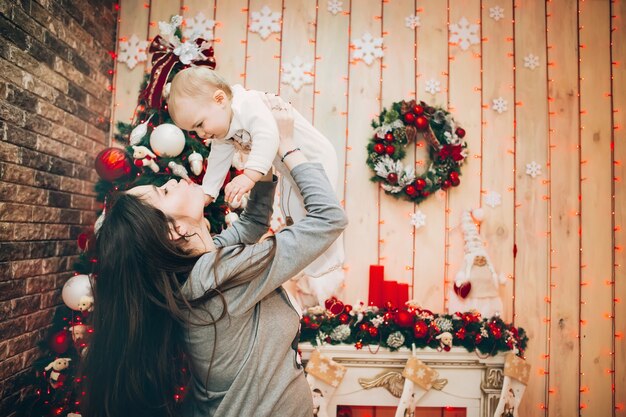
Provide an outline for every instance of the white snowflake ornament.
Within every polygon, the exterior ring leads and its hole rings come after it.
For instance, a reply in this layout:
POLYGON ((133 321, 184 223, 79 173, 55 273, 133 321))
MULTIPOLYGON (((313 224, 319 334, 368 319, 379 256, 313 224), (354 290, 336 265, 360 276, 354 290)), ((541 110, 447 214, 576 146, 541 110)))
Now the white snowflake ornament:
POLYGON ((421 227, 425 226, 426 222, 426 216, 421 210, 417 210, 411 217, 411 224, 417 229, 421 228, 421 227))
POLYGON ((433 95, 441 91, 441 82, 433 78, 427 81, 426 80, 425 91, 433 95))
POLYGON ((420 26, 421 26, 420 16, 414 14, 406 17, 405 18, 405 26, 410 29, 413 30, 420 26))
POLYGON ((526 164, 526 174, 534 178, 542 174, 541 167, 542 169, 541 165, 534 161, 530 162, 530 163, 526 164))
POLYGON ((539 57, 531 53, 524 57, 524 67, 528 68, 531 70, 533 70, 539 66, 539 57))
POLYGON ((501 114, 508 110, 508 103, 502 96, 492 100, 492 109, 495 111, 499 114, 501 114))
POLYGON ((370 33, 366 33, 359 39, 354 40, 352 59, 362 59, 367 65, 371 65, 375 59, 384 57, 384 54, 382 48, 383 38, 373 38, 370 33))
POLYGON ((489 17, 496 21, 498 21, 503 18, 504 18, 504 10, 502 7, 498 6, 494 6, 489 9, 489 17))
POLYGON ((134 33, 129 40, 119 41, 119 48, 118 61, 124 63, 132 70, 138 63, 147 61, 147 55, 146 51, 148 47, 148 41, 141 41, 134 33))
POLYGON ((473 44, 479 44, 480 42, 479 32, 480 28, 478 24, 470 24, 468 20, 463 16, 458 23, 450 24, 450 42, 458 44, 462 50, 466 50, 473 44))
POLYGON ((502 198, 500 194, 494 191, 490 191, 484 198, 485 204, 486 204, 492 208, 494 208, 501 205, 502 203, 502 198))
POLYGON ((194 17, 190 19, 186 19, 184 28, 183 33, 184 37, 189 39, 194 40, 198 38, 202 38, 208 41, 212 41, 214 38, 214 28, 216 23, 213 19, 209 19, 201 12, 194 17))
POLYGON ((292 62, 283 64, 282 69, 282 76, 281 83, 289 85, 296 91, 299 91, 304 84, 312 84, 314 79, 312 74, 313 68, 313 63, 304 63, 300 57, 296 56, 292 62))
POLYGON ((342 7, 343 3, 342 1, 336 0, 329 0, 327 4, 327 10, 334 15, 337 15, 338 13, 343 11, 342 7))
POLYGON ((264 6, 260 12, 251 12, 251 20, 249 28, 251 32, 260 34, 259 35, 264 40, 268 38, 271 33, 279 33, 281 29, 280 21, 281 13, 272 11, 268 6, 264 6))

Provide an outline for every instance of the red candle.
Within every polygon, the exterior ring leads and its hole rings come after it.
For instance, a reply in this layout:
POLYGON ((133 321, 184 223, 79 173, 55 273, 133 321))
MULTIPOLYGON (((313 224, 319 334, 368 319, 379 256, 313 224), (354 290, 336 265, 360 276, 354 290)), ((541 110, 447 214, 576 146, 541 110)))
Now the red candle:
POLYGON ((407 283, 398 283, 398 287, 397 291, 398 297, 398 307, 405 306, 405 304, 408 300, 409 288, 409 284, 407 283))
POLYGON ((384 290, 384 303, 391 302, 394 307, 397 307, 397 299, 398 283, 395 281, 385 281, 383 286, 384 290))
POLYGON ((384 301, 383 300, 383 295, 384 287, 383 289, 384 275, 384 266, 380 265, 370 265, 369 287, 368 302, 369 305, 382 306, 384 301))

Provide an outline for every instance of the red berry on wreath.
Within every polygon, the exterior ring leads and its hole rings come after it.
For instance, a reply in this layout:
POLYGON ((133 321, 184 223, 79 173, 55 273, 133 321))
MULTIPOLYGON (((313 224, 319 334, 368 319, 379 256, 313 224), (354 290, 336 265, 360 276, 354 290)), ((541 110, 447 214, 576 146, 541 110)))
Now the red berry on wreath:
POLYGON ((343 313, 339 315, 339 320, 342 324, 346 324, 349 321, 350 317, 348 314, 344 313, 343 313))
POLYGON ((359 324, 359 329, 362 331, 368 331, 370 327, 368 323, 366 322, 359 324))
POLYGON ((459 127, 455 130, 455 134, 460 138, 462 138, 464 137, 466 133, 464 129, 459 127))
POLYGON ((426 186, 427 185, 425 180, 422 178, 418 178, 415 183, 417 190, 423 190, 426 186))
POLYGON ((420 105, 416 105, 413 107, 413 111, 416 115, 420 116, 424 114, 424 107, 420 105))
POLYGON ((371 337, 377 337, 378 335, 378 329, 375 327, 370 327, 368 330, 371 337))
POLYGON ((424 116, 418 116, 415 120, 415 125, 417 129, 422 131, 427 129, 429 124, 428 119, 424 116))
POLYGON ((396 183, 398 179, 398 175, 397 174, 392 172, 388 174, 387 179, 389 182, 394 184, 396 183))
POLYGON ((394 137, 392 133, 386 133, 384 137, 385 140, 389 142, 392 142, 394 139, 394 137))
POLYGON ((381 154, 385 153, 385 145, 384 145, 381 143, 376 143, 374 146, 374 150, 377 154, 381 154))
POLYGON ((448 180, 444 180, 441 186, 441 187, 443 190, 447 190, 451 186, 451 182, 448 180))
POLYGON ((387 145, 385 148, 385 152, 389 155, 390 155, 394 154, 395 150, 395 146, 391 145, 387 145))
POLYGON ((417 190, 415 186, 411 185, 408 185, 405 189, 406 194, 410 196, 414 196, 417 194, 417 190))
POLYGON ((407 124, 411 124, 415 123, 416 118, 415 114, 409 112, 404 115, 404 119, 407 124))
POLYGON ((458 172, 454 171, 451 171, 449 175, 449 179, 452 181, 458 180, 459 179, 459 175, 458 172))
POLYGON ((430 195, 430 192, 426 190, 422 190, 424 191, 421 191, 421 195, 422 197, 426 197, 430 195))

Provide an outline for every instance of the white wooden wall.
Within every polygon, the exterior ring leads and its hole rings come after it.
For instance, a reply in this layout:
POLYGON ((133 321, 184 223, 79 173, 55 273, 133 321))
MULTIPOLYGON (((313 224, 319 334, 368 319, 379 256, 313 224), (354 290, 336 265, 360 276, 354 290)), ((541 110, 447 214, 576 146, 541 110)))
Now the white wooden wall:
MULTIPOLYGON (((338 14, 328 12, 328 0, 121 0, 119 39, 136 35, 145 40, 157 35, 157 22, 178 13, 189 19, 201 12, 218 22, 214 32, 217 69, 234 83, 280 94, 290 101, 334 143, 340 163, 341 182, 338 192, 351 221, 345 234, 347 283, 345 301, 367 300, 368 266, 377 263, 384 264, 387 278, 411 284, 413 299, 436 312, 446 311, 446 293, 462 260, 463 240, 458 226, 461 211, 482 206, 488 214, 481 231, 497 269, 510 278, 502 292, 506 318, 527 329, 531 339, 527 357, 534 369, 520 415, 586 416, 626 415, 626 351, 623 340, 626 325, 624 232, 626 192, 623 183, 626 148, 626 6, 623 0, 550 0, 343 0, 338 14), (364 145, 371 136, 370 120, 391 102, 413 98, 449 108, 466 131, 471 156, 462 171, 461 186, 447 193, 433 196, 419 206, 387 197, 369 178, 364 145), (297 91, 281 82, 281 66, 298 58, 313 65, 314 82, 297 91), (265 6, 282 13, 281 30, 264 40, 247 26, 252 13, 265 6), (352 58, 353 43, 367 32, 383 39, 384 57, 368 65, 352 58), (449 41, 449 26, 464 18, 478 26, 479 42, 464 50, 449 41), (414 230, 409 217, 418 209, 427 215, 426 227, 414 230), (536 179, 526 174, 526 165, 534 161, 541 165, 542 173, 536 179), (501 97, 508 102, 508 110, 500 114, 492 109, 492 100, 501 97), (485 197, 494 191, 501 195, 501 206, 487 207, 485 197), (426 82, 431 79, 439 80, 442 90, 433 95, 426 92, 426 82), (416 31, 405 26, 405 18, 413 13, 421 19, 416 31), (538 57, 539 65, 532 70, 524 65, 529 53, 538 57), (501 8, 504 18, 497 20, 489 16, 495 7, 501 8)), ((131 71, 124 64, 117 65, 114 120, 130 120, 142 76, 149 69, 145 62, 131 71)), ((419 163, 423 158, 418 149, 406 157, 419 163)))

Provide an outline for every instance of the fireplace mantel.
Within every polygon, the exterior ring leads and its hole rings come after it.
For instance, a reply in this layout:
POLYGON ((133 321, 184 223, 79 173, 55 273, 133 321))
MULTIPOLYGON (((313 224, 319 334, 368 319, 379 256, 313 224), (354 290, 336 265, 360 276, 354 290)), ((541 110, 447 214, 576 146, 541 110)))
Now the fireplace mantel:
MULTIPOLYGON (((505 354, 501 353, 495 356, 481 357, 462 348, 456 347, 447 352, 428 348, 417 350, 417 357, 427 365, 439 372, 439 379, 433 388, 420 399, 418 407, 459 407, 466 408, 468 417, 492 417, 498 403, 503 381, 503 370, 505 354)), ((337 405, 397 406, 404 378, 400 375, 412 351, 405 348, 392 352, 385 348, 372 347, 359 350, 352 346, 344 345, 324 345, 318 348, 321 353, 346 367, 348 371, 329 402, 328 413, 330 417, 336 417, 337 405)), ((315 348, 309 343, 300 343, 304 363, 315 348)))

